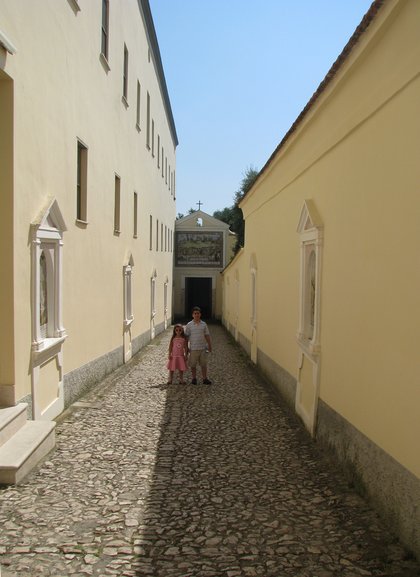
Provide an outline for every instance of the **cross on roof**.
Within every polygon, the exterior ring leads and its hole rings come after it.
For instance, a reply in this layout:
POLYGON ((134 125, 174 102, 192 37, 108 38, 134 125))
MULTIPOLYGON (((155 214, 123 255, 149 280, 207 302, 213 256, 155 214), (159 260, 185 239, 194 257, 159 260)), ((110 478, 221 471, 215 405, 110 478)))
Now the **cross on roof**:
POLYGON ((204 204, 200 201, 199 201, 195 204, 197 204, 199 208, 197 209, 200 210, 201 209, 201 205, 204 204))

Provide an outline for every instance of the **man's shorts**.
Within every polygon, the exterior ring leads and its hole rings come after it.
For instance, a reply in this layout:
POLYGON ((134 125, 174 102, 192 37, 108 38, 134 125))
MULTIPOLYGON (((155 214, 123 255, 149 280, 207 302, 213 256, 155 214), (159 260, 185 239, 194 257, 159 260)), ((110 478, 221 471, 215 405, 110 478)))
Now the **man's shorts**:
POLYGON ((189 360, 189 366, 193 368, 196 367, 197 363, 201 366, 199 367, 207 366, 208 358, 208 354, 204 349, 202 350, 196 350, 190 351, 189 360))

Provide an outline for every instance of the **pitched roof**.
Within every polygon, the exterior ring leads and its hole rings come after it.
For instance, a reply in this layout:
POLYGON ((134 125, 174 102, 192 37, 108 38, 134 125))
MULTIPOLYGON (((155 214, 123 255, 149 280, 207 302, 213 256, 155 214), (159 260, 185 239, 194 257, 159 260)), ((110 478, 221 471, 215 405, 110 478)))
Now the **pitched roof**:
POLYGON ((219 230, 224 229, 229 229, 229 225, 223 221, 219 220, 205 212, 201 210, 197 210, 175 221, 175 230, 205 230, 210 228, 219 230), (202 227, 197 225, 197 220, 202 219, 202 227))

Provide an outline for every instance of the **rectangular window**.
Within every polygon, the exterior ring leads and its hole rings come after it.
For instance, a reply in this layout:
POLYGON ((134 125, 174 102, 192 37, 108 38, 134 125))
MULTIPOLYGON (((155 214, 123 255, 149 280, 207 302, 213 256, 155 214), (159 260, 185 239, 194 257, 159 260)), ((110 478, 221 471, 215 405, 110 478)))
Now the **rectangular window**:
POLYGON ((108 60, 109 46, 109 0, 102 0, 102 25, 101 48, 101 52, 107 61, 108 60))
POLYGON ((141 116, 140 114, 141 110, 140 106, 141 102, 141 86, 139 81, 137 81, 137 93, 136 112, 136 125, 139 130, 140 128, 140 124, 141 116))
POLYGON ((123 77, 123 96, 127 101, 128 97, 128 50, 125 44, 124 47, 124 56, 123 77))
POLYGON ((160 135, 158 135, 157 146, 157 167, 160 168, 160 135))
POLYGON ((152 215, 150 215, 149 224, 149 250, 152 250, 153 230, 153 219, 152 215))
POLYGON ((161 251, 163 251, 163 245, 164 241, 163 236, 163 230, 164 232, 163 226, 164 226, 162 222, 161 225, 161 251))
POLYGON ((152 153, 152 157, 156 156, 155 155, 154 133, 154 120, 152 119, 151 129, 152 129, 151 137, 152 147, 151 146, 152 153))
POLYGON ((146 132, 146 145, 149 150, 150 148, 150 132, 151 134, 150 125, 150 96, 148 91, 147 94, 147 116, 146 123, 147 121, 146 132))
POLYGON ((159 249, 159 221, 157 218, 156 223, 156 251, 160 250, 159 249))
POLYGON ((165 158, 165 184, 167 184, 168 180, 168 165, 167 158, 165 158))
POLYGON ((161 157, 162 167, 162 172, 161 170, 162 177, 163 179, 164 173, 164 149, 162 145, 162 153, 161 157))
POLYGON ((165 252, 167 252, 167 248, 168 244, 167 246, 168 234, 168 229, 166 225, 165 226, 165 252))
POLYGON ((137 238, 138 234, 138 195, 135 191, 133 197, 133 234, 134 238, 137 238))
POLYGON ((76 218, 80 221, 87 222, 87 148, 78 140, 77 147, 77 213, 76 218))
POLYGON ((114 214, 114 232, 116 233, 120 233, 120 198, 121 182, 120 178, 116 174, 115 176, 115 191, 114 214))
POLYGON ((169 163, 168 174, 168 188, 170 191, 171 187, 171 166, 169 163))

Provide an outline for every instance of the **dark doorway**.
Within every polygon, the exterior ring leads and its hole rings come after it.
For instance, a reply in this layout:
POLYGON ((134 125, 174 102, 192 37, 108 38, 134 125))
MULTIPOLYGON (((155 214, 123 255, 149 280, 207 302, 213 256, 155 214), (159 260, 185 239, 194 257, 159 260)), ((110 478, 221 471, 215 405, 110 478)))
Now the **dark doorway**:
POLYGON ((185 278, 185 312, 186 318, 191 319, 191 311, 194 306, 198 306, 201 308, 203 320, 210 320, 212 317, 212 278, 190 277, 185 278))

